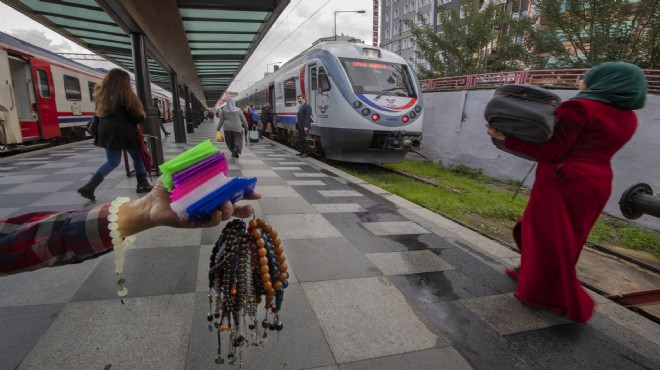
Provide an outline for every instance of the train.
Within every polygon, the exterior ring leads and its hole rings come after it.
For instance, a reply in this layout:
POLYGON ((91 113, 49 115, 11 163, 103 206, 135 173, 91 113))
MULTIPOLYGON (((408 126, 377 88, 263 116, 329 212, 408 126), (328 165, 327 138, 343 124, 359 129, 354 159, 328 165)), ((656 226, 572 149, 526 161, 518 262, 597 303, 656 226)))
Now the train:
MULTIPOLYGON (((49 145, 72 142, 87 139, 86 124, 94 114, 95 106, 93 94, 94 87, 105 75, 106 70, 92 68, 6 34, 0 32, 0 152, 25 151, 49 145)), ((168 121, 172 120, 172 98, 152 87, 152 98, 158 105, 163 120, 168 121)))
POLYGON ((237 107, 252 105, 259 110, 265 103, 271 106, 275 114, 272 136, 294 147, 298 146, 299 136, 295 127, 298 95, 304 96, 312 108, 312 123, 308 140, 313 154, 337 161, 364 163, 397 163, 402 161, 407 152, 418 150, 421 144, 424 110, 421 86, 412 68, 405 59, 387 50, 355 42, 339 41, 320 41, 236 96, 237 107))

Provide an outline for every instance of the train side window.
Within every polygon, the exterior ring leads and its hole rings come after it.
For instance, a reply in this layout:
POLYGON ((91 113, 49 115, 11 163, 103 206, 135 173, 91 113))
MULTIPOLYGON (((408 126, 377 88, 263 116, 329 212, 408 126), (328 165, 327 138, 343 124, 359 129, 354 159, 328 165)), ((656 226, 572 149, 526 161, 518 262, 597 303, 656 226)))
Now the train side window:
POLYGON ((37 69, 37 73, 39 88, 39 92, 41 97, 44 98, 50 98, 50 88, 48 84, 48 75, 46 71, 41 69, 37 69))
POLYGON ((318 77, 319 82, 319 86, 322 91, 328 91, 331 89, 331 85, 328 77, 326 72, 325 71, 323 67, 319 68, 319 79, 318 77))
POLYGON ((318 89, 317 74, 317 68, 316 66, 312 66, 310 69, 311 89, 311 91, 315 91, 318 89))
POLYGON ((292 78, 285 80, 283 84, 284 88, 284 102, 286 107, 296 106, 297 102, 295 82, 295 78, 292 78))
POLYGON ((90 100, 90 101, 94 102, 95 101, 94 90, 96 83, 91 81, 88 81, 89 96, 90 100))
POLYGON ((63 75, 65 91, 66 99, 72 101, 82 101, 82 95, 81 90, 80 83, 79 79, 71 76, 63 75))

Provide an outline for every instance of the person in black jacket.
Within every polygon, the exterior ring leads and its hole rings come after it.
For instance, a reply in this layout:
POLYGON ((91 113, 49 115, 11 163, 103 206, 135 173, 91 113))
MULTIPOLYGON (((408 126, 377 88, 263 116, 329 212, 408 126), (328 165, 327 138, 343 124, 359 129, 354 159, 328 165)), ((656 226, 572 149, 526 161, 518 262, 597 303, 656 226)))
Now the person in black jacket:
POLYGON ((158 110, 158 114, 160 125, 160 127, 162 131, 166 137, 170 135, 171 133, 166 131, 166 130, 164 126, 164 122, 165 118, 160 114, 162 114, 158 105, 158 100, 154 98, 153 102, 153 106, 158 110))
POLYGON ((262 123, 262 129, 260 134, 260 138, 262 138, 266 135, 266 131, 269 123, 270 125, 271 123, 271 128, 273 128, 273 121, 274 115, 272 110, 269 104, 267 104, 262 107, 260 119, 262 123))
POLYGON ((301 94, 297 98, 300 105, 298 110, 296 124, 296 128, 298 131, 300 139, 300 146, 301 144, 300 153, 296 155, 302 158, 309 156, 309 144, 307 141, 308 134, 311 127, 312 117, 312 109, 310 105, 306 103, 306 99, 301 94))
POLYGON ((96 172, 86 185, 77 190, 84 198, 95 201, 94 191, 107 175, 120 164, 122 151, 126 150, 132 157, 138 183, 136 193, 143 193, 148 192, 153 188, 147 179, 147 171, 141 155, 141 144, 138 138, 138 124, 145 121, 146 115, 141 102, 131 87, 129 74, 121 69, 111 69, 95 88, 96 106, 96 114, 99 118, 98 133, 94 139, 94 145, 105 148, 107 160, 96 172))

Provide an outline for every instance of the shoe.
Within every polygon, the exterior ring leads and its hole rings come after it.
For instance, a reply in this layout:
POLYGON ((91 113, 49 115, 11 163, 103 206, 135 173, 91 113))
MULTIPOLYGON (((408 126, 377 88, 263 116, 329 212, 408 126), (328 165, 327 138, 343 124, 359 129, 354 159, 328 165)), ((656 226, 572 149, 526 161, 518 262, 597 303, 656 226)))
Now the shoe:
POLYGON ((153 187, 148 181, 147 179, 147 175, 146 173, 144 174, 136 174, 136 176, 138 184, 136 188, 136 193, 146 193, 151 191, 153 187))
POLYGON ((302 153, 297 153, 296 156, 301 156, 304 154, 302 153))
POLYGON ((165 135, 166 137, 171 135, 171 133, 169 132, 165 132, 165 135))
POLYGON ((300 158, 304 158, 309 157, 309 155, 305 153, 304 152, 301 156, 300 154, 300 158))
POLYGON ((95 203, 95 197, 94 192, 96 188, 103 180, 103 176, 97 173, 95 173, 92 177, 88 182, 88 183, 76 191, 81 195, 81 196, 95 203))
POLYGON ((517 267, 511 267, 505 268, 505 273, 511 278, 518 281, 520 272, 520 268, 519 266, 517 267))

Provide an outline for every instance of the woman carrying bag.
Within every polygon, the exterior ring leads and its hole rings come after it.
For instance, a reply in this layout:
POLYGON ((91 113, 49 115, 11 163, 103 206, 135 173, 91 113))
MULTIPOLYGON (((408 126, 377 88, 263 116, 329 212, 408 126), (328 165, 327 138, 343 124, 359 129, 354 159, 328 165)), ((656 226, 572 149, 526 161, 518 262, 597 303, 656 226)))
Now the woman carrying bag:
POLYGON ((77 190, 84 198, 95 201, 94 191, 107 175, 120 164, 123 149, 127 151, 133 160, 137 183, 136 193, 147 193, 153 188, 147 179, 147 171, 142 154, 144 142, 138 125, 145 121, 146 115, 141 102, 131 87, 129 74, 121 69, 111 69, 95 88, 96 106, 96 114, 99 118, 98 125, 98 133, 94 139, 94 144, 105 149, 107 160, 96 172, 86 185, 77 190))
POLYGON ((237 108, 233 99, 228 99, 226 102, 224 107, 220 110, 219 121, 217 128, 217 132, 224 128, 225 141, 231 153, 233 158, 239 158, 242 151, 243 143, 243 132, 247 129, 248 125, 247 121, 242 111, 238 107, 237 108))

